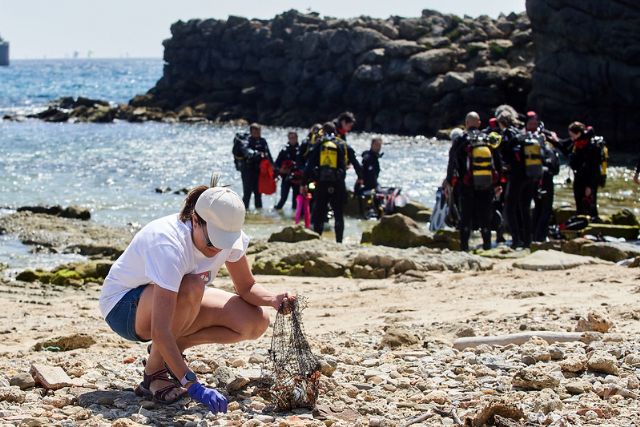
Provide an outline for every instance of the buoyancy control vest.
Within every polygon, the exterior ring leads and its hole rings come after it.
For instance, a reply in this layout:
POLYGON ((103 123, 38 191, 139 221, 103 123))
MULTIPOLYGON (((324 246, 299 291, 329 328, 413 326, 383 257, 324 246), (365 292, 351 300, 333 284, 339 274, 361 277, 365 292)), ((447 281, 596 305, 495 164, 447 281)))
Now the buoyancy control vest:
POLYGON ((534 180, 541 179, 543 174, 543 166, 542 145, 544 142, 544 137, 538 134, 529 132, 521 137, 521 143, 522 157, 524 164, 525 175, 529 178, 534 180))
POLYGON ((320 182, 333 182, 338 181, 341 177, 341 172, 339 166, 339 162, 338 158, 339 154, 339 146, 340 142, 335 138, 331 137, 326 137, 318 143, 320 143, 319 149, 318 178, 320 182))
POLYGON ((474 131, 468 134, 469 144, 469 158, 468 169, 471 175, 473 187, 477 190, 487 190, 492 189, 495 169, 492 151, 487 136, 479 131, 474 131))

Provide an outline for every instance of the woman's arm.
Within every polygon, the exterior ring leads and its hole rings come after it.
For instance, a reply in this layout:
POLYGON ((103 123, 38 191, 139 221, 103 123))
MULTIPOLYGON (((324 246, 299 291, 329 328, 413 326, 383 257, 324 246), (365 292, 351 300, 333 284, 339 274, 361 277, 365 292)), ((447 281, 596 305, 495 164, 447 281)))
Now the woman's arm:
POLYGON ((172 329, 177 326, 173 324, 173 320, 178 293, 163 288, 159 286, 155 286, 153 294, 153 307, 162 307, 162 309, 156 309, 152 311, 151 326, 151 336, 154 348, 158 349, 164 360, 169 368, 178 378, 182 378, 187 371, 188 367, 182 358, 181 353, 177 345, 175 336, 178 331, 172 329))
POLYGON ((238 261, 234 262, 227 261, 226 266, 232 279, 236 291, 241 298, 248 303, 255 306, 270 306, 278 310, 284 299, 289 297, 288 293, 276 294, 267 290, 262 286, 256 283, 250 268, 248 260, 246 256, 242 256, 238 261))

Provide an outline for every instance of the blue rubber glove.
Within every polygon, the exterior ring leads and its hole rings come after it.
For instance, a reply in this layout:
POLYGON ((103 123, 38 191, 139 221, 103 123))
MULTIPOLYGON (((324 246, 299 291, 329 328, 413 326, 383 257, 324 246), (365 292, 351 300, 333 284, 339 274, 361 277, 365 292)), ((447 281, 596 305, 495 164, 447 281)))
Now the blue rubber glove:
POLYGON ((227 400, 223 395, 213 388, 208 388, 197 382, 191 385, 188 389, 189 396, 194 400, 207 406, 212 413, 227 413, 227 400))

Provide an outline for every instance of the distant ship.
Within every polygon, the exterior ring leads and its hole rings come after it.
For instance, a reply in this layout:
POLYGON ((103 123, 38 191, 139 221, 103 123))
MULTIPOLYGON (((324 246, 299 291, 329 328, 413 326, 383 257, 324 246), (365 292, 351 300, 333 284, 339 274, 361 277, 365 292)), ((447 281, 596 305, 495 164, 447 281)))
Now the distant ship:
POLYGON ((0 39, 0 66, 8 66, 9 64, 9 42, 3 40, 1 36, 0 39))

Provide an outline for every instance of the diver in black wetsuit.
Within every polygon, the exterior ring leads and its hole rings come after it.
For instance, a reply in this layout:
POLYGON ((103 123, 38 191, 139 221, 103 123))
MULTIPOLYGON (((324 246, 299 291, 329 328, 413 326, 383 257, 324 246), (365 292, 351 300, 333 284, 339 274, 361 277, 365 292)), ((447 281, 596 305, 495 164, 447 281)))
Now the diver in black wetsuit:
POLYGON ((479 115, 473 111, 466 115, 465 123, 466 131, 460 136, 455 139, 449 153, 449 159, 446 182, 451 186, 459 186, 459 193, 461 205, 461 216, 459 226, 460 234, 461 250, 469 251, 469 239, 475 223, 480 228, 483 242, 483 249, 491 249, 491 234, 492 204, 495 194, 495 185, 498 180, 498 172, 501 168, 498 150, 491 150, 484 134, 479 129, 481 123, 479 115))
POLYGON ((526 248, 530 247, 532 236, 531 204, 536 188, 537 182, 527 176, 523 151, 522 133, 514 125, 515 118, 511 114, 504 112, 497 117, 499 126, 502 130, 502 137, 501 152, 507 175, 507 187, 505 197, 505 216, 512 239, 512 248, 526 248))

